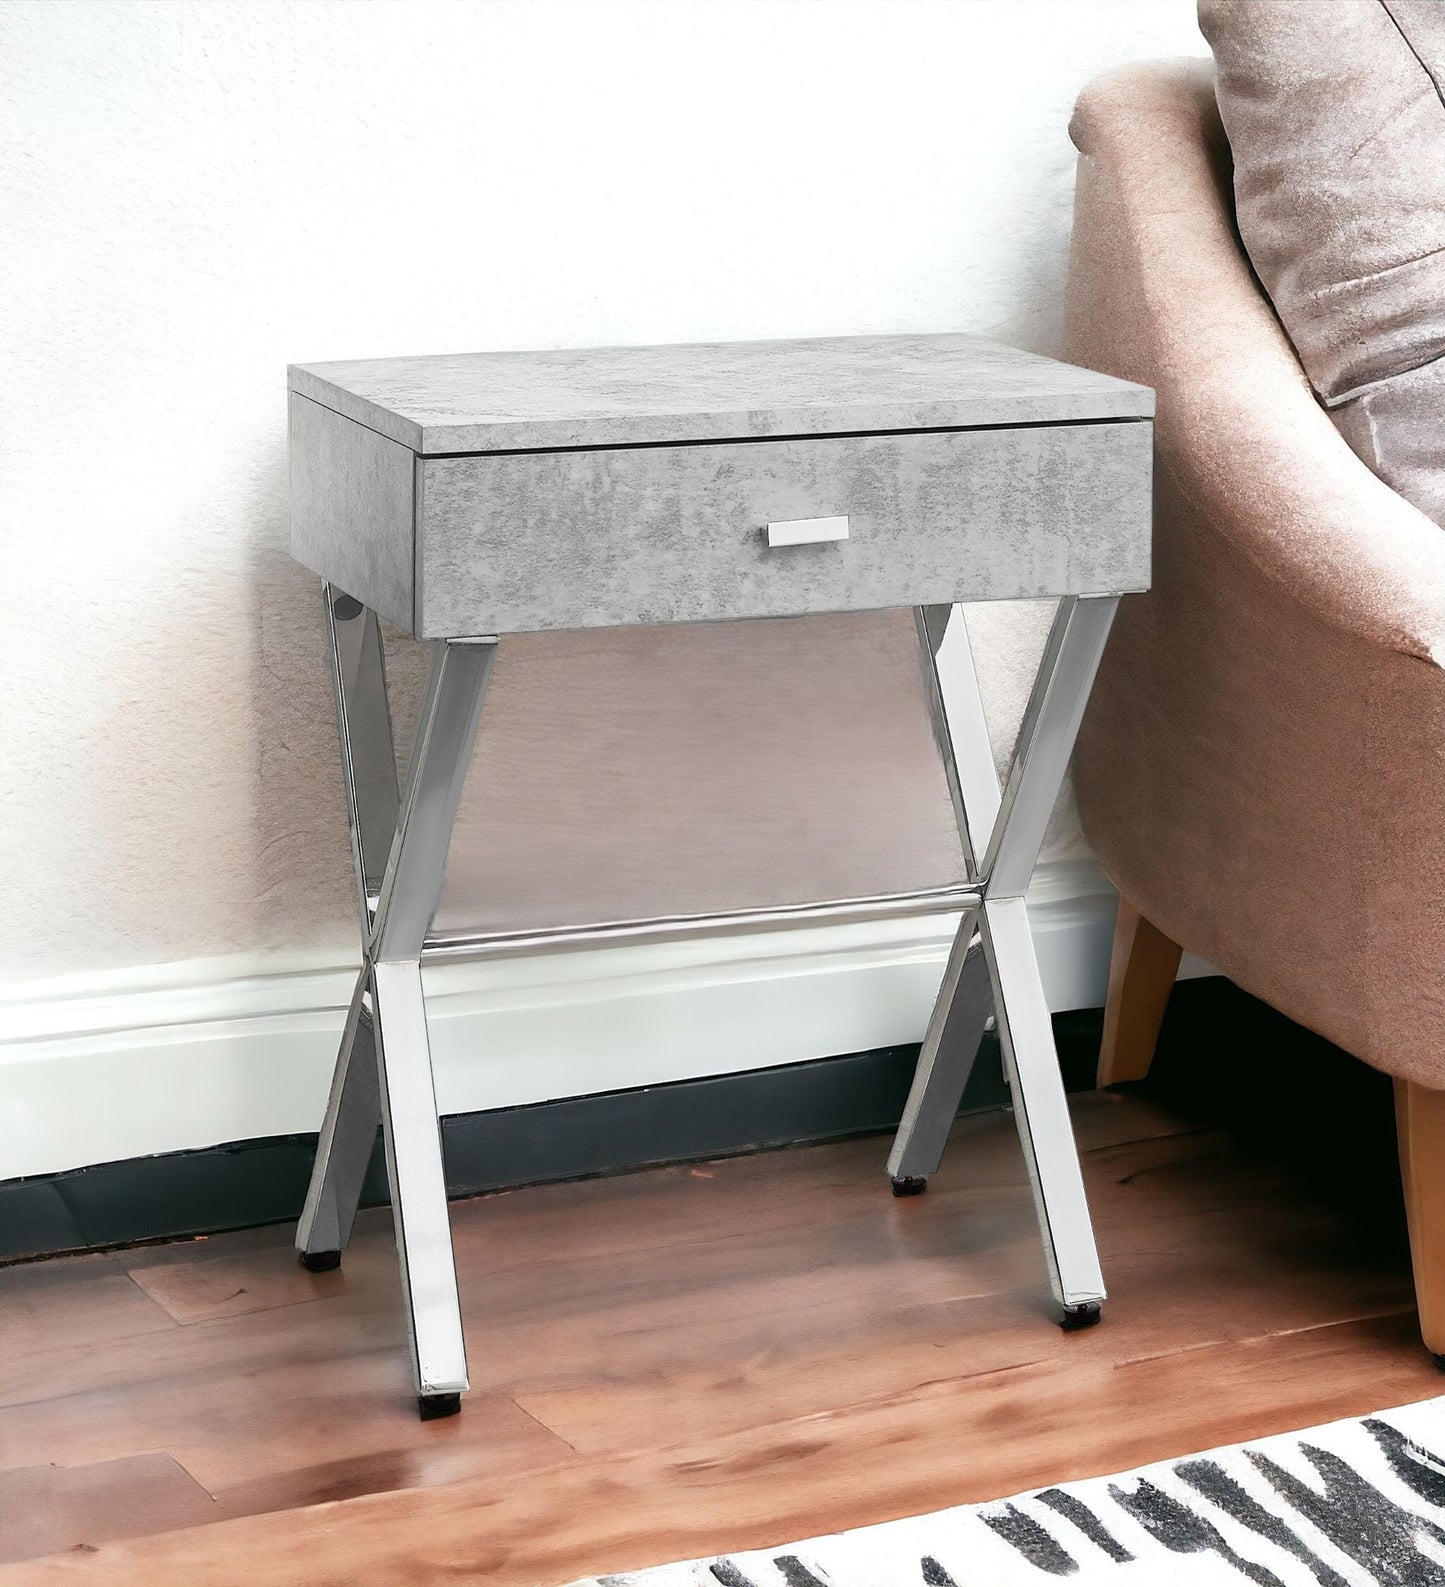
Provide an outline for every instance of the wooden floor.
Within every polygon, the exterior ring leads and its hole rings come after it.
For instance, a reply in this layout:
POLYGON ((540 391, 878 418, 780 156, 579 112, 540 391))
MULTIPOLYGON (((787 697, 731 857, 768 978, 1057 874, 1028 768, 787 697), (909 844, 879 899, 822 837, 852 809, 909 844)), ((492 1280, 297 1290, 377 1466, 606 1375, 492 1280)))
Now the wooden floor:
POLYGON ((314 1584, 473 1582, 519 1587, 875 1522, 1428 1397, 1445 1385, 1418 1345, 1402 1246, 1277 1159, 1139 1098, 1075 1098, 1075 1115, 1111 1296, 1100 1328, 1066 1336, 1054 1324, 1011 1119, 999 1113, 960 1122, 944 1169, 922 1198, 894 1201, 881 1172, 886 1142, 875 1138, 492 1196, 456 1205, 454 1219, 474 1390, 459 1418, 422 1425, 413 1414, 387 1216, 365 1213, 344 1272, 311 1276, 295 1265, 286 1228, 0 1270, 0 1558, 0 1583, 62 1581, 314 1584))

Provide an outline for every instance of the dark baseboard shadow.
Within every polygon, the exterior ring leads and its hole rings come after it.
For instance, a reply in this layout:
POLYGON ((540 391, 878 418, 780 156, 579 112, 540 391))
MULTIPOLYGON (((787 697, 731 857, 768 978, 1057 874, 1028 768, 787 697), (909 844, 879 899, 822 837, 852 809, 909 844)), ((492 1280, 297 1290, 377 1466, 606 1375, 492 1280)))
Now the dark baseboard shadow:
MULTIPOLYGON (((443 1137, 450 1194, 457 1197, 525 1185, 622 1172, 645 1166, 726 1156, 893 1129, 899 1118, 917 1058, 917 1046, 899 1046, 801 1063, 444 1118, 443 1137)), ((297 1219, 303 1202, 316 1142, 315 1133, 250 1140, 0 1182, 0 1263, 162 1240, 297 1219)), ((1073 1090, 1091 1087, 1101 1024, 1100 1010, 1056 1015, 1055 1030, 1067 1082, 1073 1090)), ((997 1038, 987 1037, 960 1111, 984 1111, 1006 1103, 997 1038)), ((389 1199, 379 1141, 367 1178, 363 1204, 383 1204, 389 1199)), ((887 1150, 880 1145, 880 1174, 887 1150)))
MULTIPOLYGON (((855 1135, 884 1134, 896 1127, 912 1076, 918 1048, 900 1046, 813 1061, 445 1118, 442 1133, 452 1196, 622 1172, 651 1165, 715 1158, 855 1135)), ((1227 1128, 1239 1144, 1290 1163, 1339 1207, 1342 1230, 1357 1225, 1361 1240, 1404 1242, 1404 1224, 1395 1152, 1390 1080, 1216 976, 1176 986, 1145 1092, 1204 1124, 1227 1128)), ((0 1264, 296 1220, 302 1205, 317 1137, 309 1134, 232 1143, 0 1183, 0 1264)), ((1056 1015, 1053 1024, 1067 1089, 1083 1092, 1093 1087, 1103 1012, 1088 1010, 1056 1015)), ((959 1111, 975 1112, 1006 1105, 997 1038, 988 1036, 959 1111)), ((363 1196, 369 1206, 388 1200, 379 1145, 363 1196)), ((879 1139, 880 1176, 888 1147, 879 1139)))

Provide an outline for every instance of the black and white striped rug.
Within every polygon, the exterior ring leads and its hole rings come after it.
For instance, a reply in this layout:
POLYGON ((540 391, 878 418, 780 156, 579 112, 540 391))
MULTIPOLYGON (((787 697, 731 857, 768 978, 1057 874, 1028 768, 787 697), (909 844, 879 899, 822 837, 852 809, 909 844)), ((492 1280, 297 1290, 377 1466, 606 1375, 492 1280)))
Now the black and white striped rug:
POLYGON ((1168 1461, 1129 1472, 758 1551, 597 1578, 574 1587, 1035 1587, 1057 1577, 1076 1587, 1239 1587, 1445 1587, 1445 1397, 1374 1415, 1168 1461))

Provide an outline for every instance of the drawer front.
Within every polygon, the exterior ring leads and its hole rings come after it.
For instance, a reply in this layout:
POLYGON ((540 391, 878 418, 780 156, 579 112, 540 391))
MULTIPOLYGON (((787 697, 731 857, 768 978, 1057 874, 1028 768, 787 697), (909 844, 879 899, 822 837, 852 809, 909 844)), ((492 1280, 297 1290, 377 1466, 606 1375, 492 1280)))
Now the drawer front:
POLYGON ((941 602, 1139 590, 1149 583, 1151 423, 1116 423, 417 459, 417 633, 430 637, 806 614, 941 602), (846 516, 848 537, 769 545, 768 524, 846 516))

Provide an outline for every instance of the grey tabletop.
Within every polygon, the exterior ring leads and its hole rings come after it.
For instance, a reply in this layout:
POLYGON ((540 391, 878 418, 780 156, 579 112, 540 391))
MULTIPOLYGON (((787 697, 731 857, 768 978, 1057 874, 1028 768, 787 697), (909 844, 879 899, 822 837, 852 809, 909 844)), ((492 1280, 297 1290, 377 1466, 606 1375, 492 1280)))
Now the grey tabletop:
POLYGON ((1143 387, 979 338, 954 333, 434 355, 292 365, 290 389, 426 456, 447 454, 963 427, 1149 418, 1153 413, 1153 392, 1143 387))

